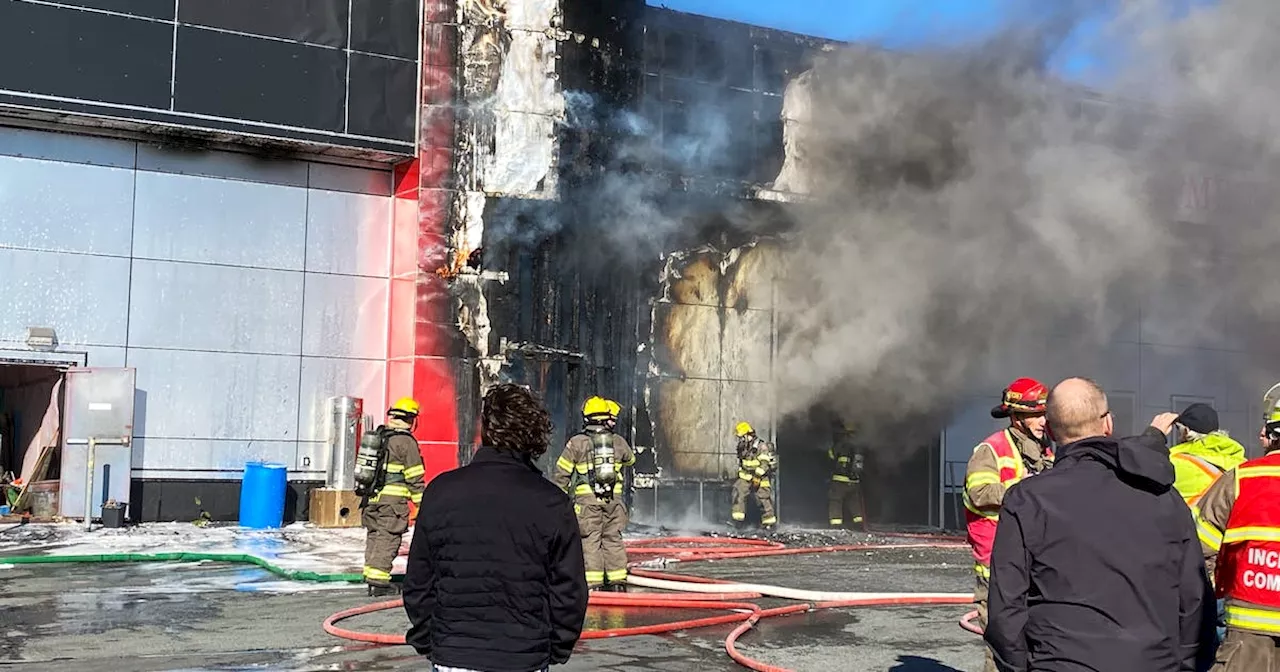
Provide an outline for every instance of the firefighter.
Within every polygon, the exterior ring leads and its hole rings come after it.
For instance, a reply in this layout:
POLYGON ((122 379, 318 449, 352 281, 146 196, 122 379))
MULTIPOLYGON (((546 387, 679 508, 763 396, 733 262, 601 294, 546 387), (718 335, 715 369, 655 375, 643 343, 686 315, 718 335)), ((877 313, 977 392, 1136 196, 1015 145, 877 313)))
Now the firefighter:
POLYGON ((1187 407, 1177 418, 1176 425, 1180 433, 1180 443, 1169 450, 1176 477, 1174 486, 1190 507, 1196 506, 1201 496, 1226 470, 1234 468, 1246 460, 1244 447, 1219 428, 1218 414, 1214 408, 1205 403, 1194 403, 1187 407))
POLYGON ((1226 635, 1219 648, 1213 672, 1238 672, 1280 669, 1280 559, 1280 465, 1280 386, 1279 382, 1263 397, 1264 421, 1258 438, 1266 454, 1227 471, 1204 492, 1193 511, 1197 520, 1197 530, 1210 574, 1215 577, 1217 596, 1225 600, 1226 635))
MULTIPOLYGON (((990 556, 1001 505, 1007 489, 1024 478, 1039 473, 1052 466, 1053 457, 1045 418, 1048 390, 1041 382, 1028 378, 1019 378, 1011 383, 1002 393, 1001 403, 991 410, 991 417, 999 419, 1008 418, 1010 423, 1007 428, 989 436, 976 446, 968 463, 963 498, 966 510, 967 536, 975 562, 975 590, 974 601, 978 608, 980 625, 985 629, 987 624, 987 606, 990 572, 990 556)), ((986 648, 984 672, 996 671, 991 651, 986 648)))
POLYGON ((761 527, 766 530, 772 530, 777 522, 770 477, 777 469, 777 456, 773 446, 759 438, 750 424, 746 421, 737 423, 734 430, 737 440, 738 477, 733 487, 731 515, 735 526, 742 526, 746 517, 745 507, 748 494, 754 494, 761 509, 761 527))
POLYGON ((378 462, 382 465, 375 478, 372 493, 362 504, 362 524, 367 530, 363 575, 370 596, 377 597, 397 593, 399 589, 391 584, 391 568, 400 548, 402 539, 421 502, 425 472, 417 441, 412 434, 420 408, 416 400, 406 397, 399 400, 387 411, 387 423, 374 431, 382 439, 374 444, 380 446, 383 456, 378 462))
POLYGON ((860 482, 862 474, 864 459, 860 449, 855 443, 855 429, 850 425, 836 421, 833 444, 827 453, 832 463, 832 475, 829 487, 829 522, 832 527, 843 527, 847 521, 851 526, 861 525, 864 520, 863 502, 860 482), (850 514, 846 520, 845 516, 846 511, 850 514))
POLYGON ((622 497, 624 484, 623 469, 635 464, 635 453, 622 437, 613 432, 620 407, 618 403, 593 395, 584 404, 582 411, 584 422, 583 430, 569 439, 563 452, 557 461, 554 476, 555 484, 573 497, 583 543, 587 585, 592 589, 606 589, 619 592, 625 591, 627 579, 627 555, 622 536, 628 521, 628 514, 622 497))

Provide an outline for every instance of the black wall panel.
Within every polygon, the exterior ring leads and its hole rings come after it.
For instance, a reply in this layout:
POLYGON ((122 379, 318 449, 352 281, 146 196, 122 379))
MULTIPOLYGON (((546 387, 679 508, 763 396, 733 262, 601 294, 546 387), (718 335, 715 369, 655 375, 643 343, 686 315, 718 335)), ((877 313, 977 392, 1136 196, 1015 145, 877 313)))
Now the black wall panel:
POLYGON ((169 104, 169 76, 172 48, 172 25, 105 14, 4 0, 0 5, 0 89, 138 106, 167 108, 169 104))
POLYGON ((340 132, 344 126, 346 56, 339 50, 309 48, 301 44, 270 40, 183 26, 179 28, 176 70, 175 110, 340 132))
POLYGON ((183 23, 338 47, 346 46, 348 23, 348 0, 194 0, 180 3, 178 20, 183 23))
POLYGON ((417 98, 414 86, 418 75, 416 62, 352 53, 350 67, 350 90, 348 132, 352 134, 412 141, 415 136, 416 116, 415 106, 417 98))
POLYGON ((351 49, 414 60, 417 51, 419 24, 418 10, 419 4, 417 0, 352 0, 351 49))
POLYGON ((50 111, 50 120, 95 125, 97 117, 134 121, 150 132, 156 123, 205 129, 224 142, 245 134, 372 151, 381 161, 415 154, 421 0, 174 0, 0 0, 0 114, 31 116, 33 108, 50 111))
POLYGON ((61 4, 105 10, 120 13, 143 17, 172 20, 175 15, 177 0, 56 0, 61 4))

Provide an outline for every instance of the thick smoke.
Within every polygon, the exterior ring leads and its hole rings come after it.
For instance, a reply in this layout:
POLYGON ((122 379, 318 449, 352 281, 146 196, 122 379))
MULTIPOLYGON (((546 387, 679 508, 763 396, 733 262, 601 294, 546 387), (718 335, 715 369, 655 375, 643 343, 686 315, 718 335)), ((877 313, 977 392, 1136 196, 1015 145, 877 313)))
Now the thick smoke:
POLYGON ((1230 213, 1209 216, 1214 227, 1178 225, 1177 196, 1187 161, 1269 175, 1280 135, 1280 82, 1268 73, 1280 52, 1273 35, 1280 22, 1280 4, 1263 0, 1228 0, 1178 15, 1163 2, 1077 3, 1067 11, 1009 28, 990 41, 970 47, 902 54, 849 48, 822 59, 810 74, 804 123, 789 126, 789 138, 811 197, 794 211, 798 255, 781 289, 792 314, 779 352, 780 412, 794 414, 818 403, 857 417, 899 420, 918 412, 947 412, 965 394, 995 395, 1010 367, 1090 373, 1106 366, 1093 356, 1133 317, 1134 309, 1176 289, 1182 342, 1222 338, 1224 315, 1240 321, 1278 308, 1271 262, 1280 234, 1269 227, 1274 209, 1264 193, 1232 198, 1230 213), (1100 9, 1113 18, 1100 39, 1124 41, 1124 62, 1101 95, 1110 100, 1148 100, 1161 106, 1081 104, 1094 96, 1056 80, 1044 68, 1081 20, 1097 21, 1100 9))

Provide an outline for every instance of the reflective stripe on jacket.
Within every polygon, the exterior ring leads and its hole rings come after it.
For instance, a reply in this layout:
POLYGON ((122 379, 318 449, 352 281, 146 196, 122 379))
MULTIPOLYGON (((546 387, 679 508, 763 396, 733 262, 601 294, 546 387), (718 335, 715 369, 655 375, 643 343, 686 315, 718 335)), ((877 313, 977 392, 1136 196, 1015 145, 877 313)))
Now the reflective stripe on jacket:
POLYGON ((1194 506, 1213 482, 1225 472, 1234 468, 1245 461, 1245 451, 1243 446, 1223 433, 1212 433, 1198 440, 1179 444, 1170 449, 1171 460, 1175 470, 1176 478, 1174 486, 1188 504, 1194 506))
POLYGON ((998 471, 983 469, 970 469, 966 475, 963 501, 966 509, 967 535, 976 565, 975 569, 980 575, 986 573, 981 569, 989 566, 991 550, 999 515, 999 504, 992 506, 980 506, 973 501, 970 491, 982 485, 999 484, 1006 488, 1022 480, 1026 474, 1026 469, 1011 430, 1007 429, 991 435, 975 448, 975 455, 984 450, 992 454, 998 471))
POLYGON ((739 458, 739 478, 745 480, 761 479, 761 487, 769 487, 764 478, 777 466, 777 459, 768 443, 757 438, 753 451, 743 458, 739 458))
POLYGON ((1220 597, 1226 598, 1226 619, 1228 626, 1280 637, 1280 453, 1273 453, 1244 463, 1235 470, 1236 498, 1222 536, 1216 564, 1217 589, 1220 597))

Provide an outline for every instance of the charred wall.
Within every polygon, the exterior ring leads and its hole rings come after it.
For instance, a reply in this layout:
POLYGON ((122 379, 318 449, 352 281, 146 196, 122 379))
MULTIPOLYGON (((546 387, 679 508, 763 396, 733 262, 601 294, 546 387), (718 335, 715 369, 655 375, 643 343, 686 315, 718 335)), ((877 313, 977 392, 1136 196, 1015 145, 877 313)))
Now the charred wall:
MULTIPOLYGON (((728 519, 728 486, 735 473, 733 423, 745 419, 779 446, 783 464, 778 485, 782 516, 793 523, 825 520, 825 486, 829 478, 826 425, 810 417, 781 421, 774 412, 772 353, 782 320, 774 302, 774 283, 784 272, 789 205, 752 198, 770 189, 783 164, 783 99, 789 85, 828 46, 803 36, 647 7, 641 2, 560 2, 556 76, 567 105, 555 129, 554 177, 538 195, 497 193, 478 179, 474 191, 484 194, 482 216, 464 215, 482 223, 481 253, 474 254, 475 239, 462 246, 478 273, 506 273, 506 283, 482 283, 488 329, 478 350, 493 361, 493 379, 528 384, 545 398, 556 425, 553 454, 580 425, 580 403, 592 393, 615 398, 624 408, 619 431, 643 451, 637 467, 636 518, 671 525, 701 525, 728 519)), ((886 523, 930 523, 938 452, 934 436, 903 442, 879 470, 870 511, 886 523)))

